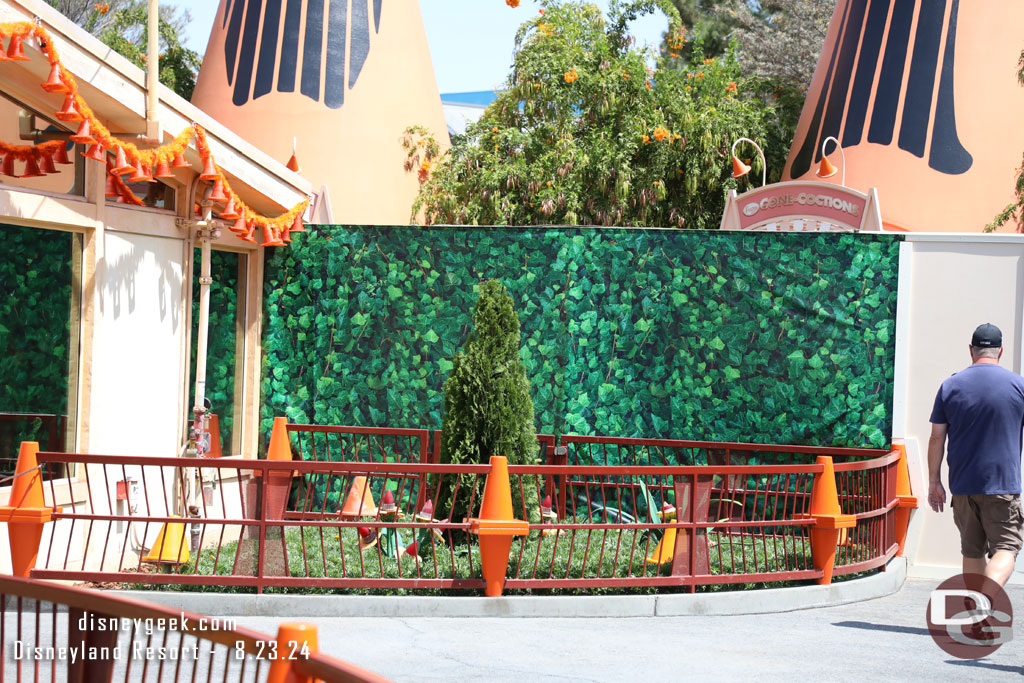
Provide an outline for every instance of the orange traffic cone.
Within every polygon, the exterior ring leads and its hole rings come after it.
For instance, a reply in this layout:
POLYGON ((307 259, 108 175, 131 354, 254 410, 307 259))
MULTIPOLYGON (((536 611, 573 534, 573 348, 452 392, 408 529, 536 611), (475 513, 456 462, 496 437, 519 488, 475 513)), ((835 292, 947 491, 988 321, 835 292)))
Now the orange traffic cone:
POLYGON ((293 232, 300 233, 306 232, 302 222, 301 215, 297 215, 290 229, 292 233, 293 232))
POLYGON ((11 61, 3 47, 3 37, 4 36, 0 35, 0 62, 11 61))
POLYGON ((838 496, 833 461, 830 456, 818 456, 817 464, 823 466, 823 472, 815 477, 812 488, 810 507, 810 514, 815 520, 815 526, 810 528, 812 559, 815 568, 822 571, 823 575, 816 583, 827 585, 831 583, 837 548, 843 531, 857 527, 856 515, 842 514, 838 496))
POLYGON ((155 178, 173 178, 175 177, 169 166, 167 161, 163 159, 159 159, 157 163, 153 174, 155 178))
POLYGON ((123 175, 134 172, 135 170, 134 166, 130 165, 127 160, 123 146, 117 145, 116 158, 113 168, 109 172, 118 175, 123 175))
POLYGON ((184 157, 183 152, 176 152, 171 164, 171 168, 187 168, 192 166, 184 157))
MULTIPOLYGON (((90 146, 81 154, 86 158, 95 160, 101 162, 107 161, 100 145, 96 144, 90 146)), ((55 159, 57 163, 61 163, 59 159, 55 159)), ((66 151, 65 153, 65 159, 66 157, 66 151)))
MULTIPOLYGON (((288 496, 294 471, 290 470, 269 470, 266 485, 268 514, 271 519, 283 519, 287 503, 288 496)), ((274 417, 272 432, 266 458, 269 461, 291 461, 292 457, 287 428, 287 417, 274 417)))
POLYGON ((150 182, 154 182, 154 180, 150 173, 150 168, 142 164, 141 160, 136 160, 133 172, 127 181, 132 182, 140 182, 145 181, 150 182))
POLYGON ((40 164, 40 169, 43 174, 54 174, 59 172, 54 165, 53 159, 51 154, 44 154, 41 155, 39 160, 40 164))
MULTIPOLYGON (((317 679, 299 674, 293 667, 295 659, 308 660, 309 656, 318 653, 318 636, 316 626, 308 623, 282 623, 278 628, 276 653, 289 653, 289 656, 278 656, 271 661, 266 678, 266 683, 301 683, 310 682, 317 679)), ((377 676, 354 667, 345 667, 352 670, 352 674, 346 671, 346 676, 355 679, 369 680, 377 676)))
POLYGON ((56 147, 53 156, 53 160, 55 164, 59 164, 68 165, 74 163, 68 158, 66 146, 63 145, 56 147))
POLYGON ((45 175, 40 170, 37 162, 35 156, 29 156, 26 160, 25 172, 19 177, 24 178, 41 177, 45 175))
POLYGON ((265 227, 264 230, 265 242, 260 246, 267 247, 278 247, 285 246, 284 242, 280 238, 276 231, 269 227, 265 227))
POLYGON ((378 513, 378 509, 374 502, 372 494, 365 476, 356 476, 347 494, 340 513, 340 517, 352 519, 359 517, 375 517, 378 513))
POLYGON ((478 535, 481 556, 482 574, 486 582, 485 596, 500 596, 504 586, 509 555, 513 535, 526 535, 529 530, 528 522, 514 519, 513 513, 510 482, 508 473, 507 458, 503 456, 491 456, 490 461, 491 470, 486 479, 483 493, 479 518, 470 519, 470 532, 478 535))
POLYGON ((105 193, 105 197, 112 198, 120 196, 120 191, 113 175, 108 173, 106 178, 105 193))
POLYGON ((645 561, 650 564, 662 565, 666 563, 671 562, 674 556, 674 550, 676 542, 677 532, 677 528, 667 528, 654 551, 647 557, 645 561))
POLYGON ((40 86, 48 92, 55 93, 67 93, 71 91, 61 78, 61 72, 59 63, 55 62, 52 65, 48 80, 40 86))
POLYGON ((96 140, 91 134, 91 127, 88 119, 83 119, 76 133, 70 137, 71 140, 77 143, 85 145, 93 145, 98 144, 96 140))
POLYGON ((213 181, 219 180, 221 176, 215 165, 211 154, 207 153, 203 160, 204 166, 202 173, 200 175, 200 179, 204 180, 213 181))
POLYGON ((8 153, 4 158, 2 164, 0 167, 0 173, 12 177, 17 177, 14 168, 15 157, 12 153, 8 153))
POLYGON ((209 201, 221 204, 225 204, 229 201, 229 197, 225 194, 223 181, 219 174, 214 183, 212 190, 207 198, 209 201))
POLYGON ((8 505, 0 508, 0 521, 8 521, 8 530, 12 561, 13 575, 27 577, 35 565, 44 524, 52 519, 52 511, 45 504, 42 482, 36 455, 39 449, 38 442, 21 442, 16 468, 16 475, 12 483, 8 505))
POLYGON ((23 50, 22 39, 19 35, 12 36, 8 47, 7 54, 8 59, 12 61, 30 61, 29 57, 26 57, 23 50))
POLYGON ((57 119, 67 122, 78 122, 82 121, 84 117, 79 113, 76 106, 75 97, 74 93, 67 93, 64 104, 61 110, 55 113, 57 119))
POLYGON ((229 229, 240 236, 245 235, 248 231, 244 215, 239 215, 235 222, 229 229))
POLYGON ((895 438, 892 442, 892 450, 900 452, 896 470, 896 491, 897 507, 894 512, 895 532, 899 547, 896 556, 903 556, 911 514, 918 506, 918 498, 912 495, 911 483, 905 443, 902 438, 895 438))
POLYGON ((224 211, 219 214, 221 219, 234 221, 242 217, 237 212, 235 206, 235 201, 233 196, 228 198, 227 205, 224 210, 224 211))

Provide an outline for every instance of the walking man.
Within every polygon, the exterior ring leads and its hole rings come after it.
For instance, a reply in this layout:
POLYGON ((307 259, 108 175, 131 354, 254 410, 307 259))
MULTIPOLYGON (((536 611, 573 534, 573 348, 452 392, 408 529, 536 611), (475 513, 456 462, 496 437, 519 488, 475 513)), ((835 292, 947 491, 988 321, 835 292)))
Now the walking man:
POLYGON ((1013 572, 1016 557, 1022 547, 1021 474, 1022 431, 1024 427, 1024 378, 998 365, 1002 352, 1002 333, 996 326, 986 323, 975 329, 970 346, 972 365, 944 380, 937 393, 930 419, 932 426, 928 449, 928 459, 930 479, 928 501, 933 511, 942 512, 947 496, 940 477, 944 451, 948 450, 949 484, 955 523, 960 533, 964 573, 982 574, 1003 586, 1013 572))

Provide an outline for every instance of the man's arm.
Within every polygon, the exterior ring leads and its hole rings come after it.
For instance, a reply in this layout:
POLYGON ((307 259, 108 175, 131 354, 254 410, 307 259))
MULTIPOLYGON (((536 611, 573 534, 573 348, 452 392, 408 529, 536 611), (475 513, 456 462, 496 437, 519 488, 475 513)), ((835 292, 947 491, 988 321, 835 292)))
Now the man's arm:
POLYGON ((929 484, 928 500, 930 507, 937 512, 942 512, 946 497, 946 493, 941 482, 941 466, 944 455, 947 430, 947 425, 933 423, 929 439, 928 446, 929 484))

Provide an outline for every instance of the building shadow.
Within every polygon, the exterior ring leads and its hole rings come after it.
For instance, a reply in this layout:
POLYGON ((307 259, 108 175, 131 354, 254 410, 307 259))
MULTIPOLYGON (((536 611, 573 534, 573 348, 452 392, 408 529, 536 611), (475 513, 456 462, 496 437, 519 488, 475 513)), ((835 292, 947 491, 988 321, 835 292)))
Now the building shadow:
POLYGON ((877 624, 868 622, 856 621, 842 621, 831 624, 834 626, 849 628, 856 628, 868 630, 898 633, 904 633, 914 635, 930 636, 930 632, 927 628, 906 626, 902 626, 887 624, 877 624))
POLYGON ((1024 676, 1024 666, 1015 666, 1004 664, 998 664, 982 660, 966 660, 952 659, 945 662, 958 666, 989 669, 1002 672, 1024 676))

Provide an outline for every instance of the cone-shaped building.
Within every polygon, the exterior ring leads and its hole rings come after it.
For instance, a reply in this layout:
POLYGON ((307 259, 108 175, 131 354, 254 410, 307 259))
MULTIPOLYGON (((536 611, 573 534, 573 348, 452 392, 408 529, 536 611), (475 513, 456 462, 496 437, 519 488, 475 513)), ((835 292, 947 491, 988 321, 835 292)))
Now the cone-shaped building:
POLYGON ((883 219, 888 228, 922 231, 979 231, 1014 198, 1013 189, 1024 146, 1024 128, 1018 124, 1024 109, 1024 89, 1016 78, 1022 45, 1019 28, 1024 22, 1024 2, 969 2, 957 0, 838 0, 814 77, 810 85, 783 179, 814 179, 823 141, 830 135, 838 138, 846 155, 845 184, 862 192, 877 186, 883 219))
POLYGON ((408 224, 411 204, 418 189, 417 174, 404 170, 405 153, 399 141, 408 125, 423 124, 447 145, 447 131, 418 3, 413 0, 221 0, 192 102, 284 164, 295 151, 302 164, 302 173, 317 188, 327 185, 334 221, 346 223, 408 224))

